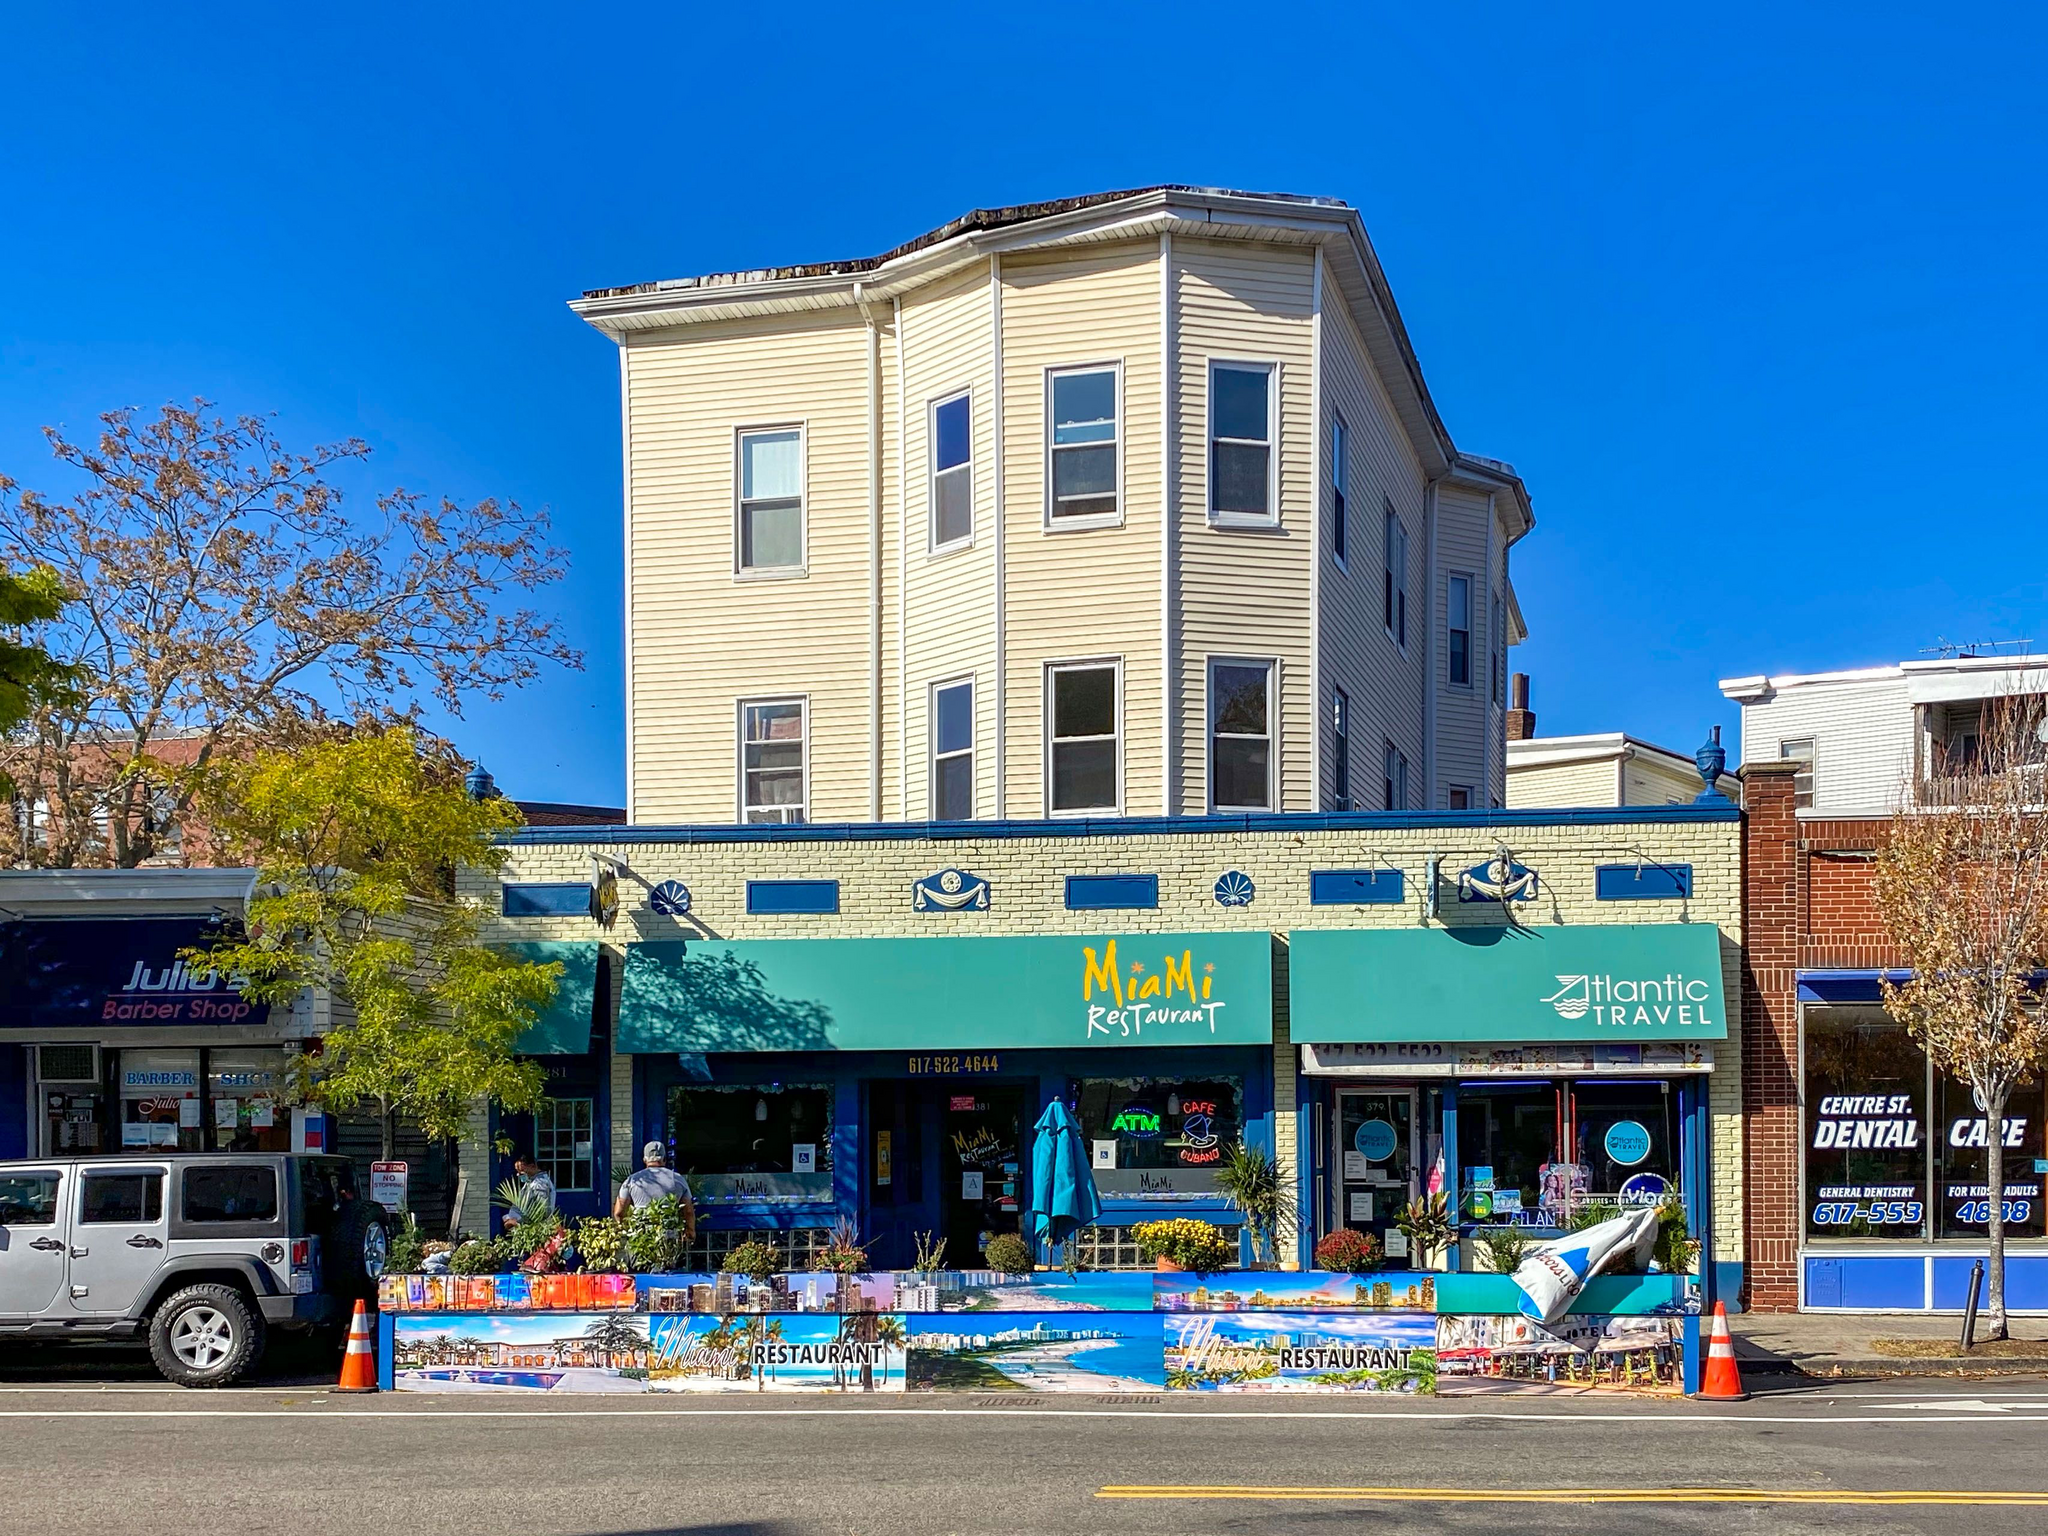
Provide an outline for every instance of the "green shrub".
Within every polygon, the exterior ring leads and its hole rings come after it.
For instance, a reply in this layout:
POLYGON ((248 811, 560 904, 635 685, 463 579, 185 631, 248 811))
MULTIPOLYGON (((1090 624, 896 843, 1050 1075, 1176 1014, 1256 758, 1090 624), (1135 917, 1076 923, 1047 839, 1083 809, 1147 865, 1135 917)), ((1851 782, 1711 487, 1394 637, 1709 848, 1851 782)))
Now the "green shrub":
POLYGON ((1011 1275, 1031 1273, 1035 1266, 1035 1258, 1031 1245, 1018 1234, 1002 1233, 991 1238, 984 1252, 985 1261, 992 1270, 1011 1275))
POLYGON ((461 1275, 487 1275, 509 1272, 515 1265, 515 1256, 498 1240, 479 1238, 461 1244, 449 1256, 450 1273, 461 1275))
POLYGON ((390 1228, 386 1272, 400 1274, 420 1273, 426 1256, 426 1241, 414 1214, 408 1211, 401 1214, 396 1224, 390 1228))
POLYGON ((578 1223, 574 1231, 573 1245, 586 1271, 605 1273, 624 1273, 629 1271, 629 1258, 626 1245, 627 1225, 623 1219, 606 1216, 587 1218, 578 1223))
POLYGON ((1486 1251, 1493 1270, 1498 1273, 1511 1274, 1519 1267, 1533 1241, 1527 1231, 1511 1226, 1481 1228, 1476 1236, 1480 1246, 1486 1251))
POLYGON ((727 1256, 722 1268, 728 1272, 745 1276, 755 1282, 764 1282, 771 1276, 782 1271, 784 1267, 782 1255, 772 1243, 756 1239, 751 1239, 734 1247, 727 1256))
POLYGON ((1382 1245, 1378 1236, 1346 1227, 1330 1232, 1317 1243, 1314 1250, 1314 1263, 1318 1270, 1339 1273, 1368 1273, 1378 1265, 1382 1257, 1382 1245))

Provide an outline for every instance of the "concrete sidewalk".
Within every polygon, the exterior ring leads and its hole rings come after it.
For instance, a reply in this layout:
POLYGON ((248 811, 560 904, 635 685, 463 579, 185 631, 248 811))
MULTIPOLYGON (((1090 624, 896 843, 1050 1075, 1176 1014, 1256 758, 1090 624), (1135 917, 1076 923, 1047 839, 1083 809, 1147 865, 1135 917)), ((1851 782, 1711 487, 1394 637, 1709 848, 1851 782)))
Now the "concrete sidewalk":
POLYGON ((1742 1313, 1729 1317, 1737 1356, 1744 1373, 1838 1377, 1896 1375, 2048 1375, 2048 1319, 2030 1317, 2009 1320, 2010 1344, 1986 1345, 1980 1318, 1977 1346, 1966 1356, 1959 1352, 1961 1316, 1923 1314, 1742 1313))

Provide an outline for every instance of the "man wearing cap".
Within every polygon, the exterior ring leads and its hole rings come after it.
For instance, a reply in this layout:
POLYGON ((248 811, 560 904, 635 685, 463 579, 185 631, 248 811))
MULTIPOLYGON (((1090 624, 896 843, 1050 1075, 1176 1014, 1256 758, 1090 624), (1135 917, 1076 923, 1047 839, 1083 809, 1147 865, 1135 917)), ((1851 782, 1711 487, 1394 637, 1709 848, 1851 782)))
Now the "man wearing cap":
POLYGON ((644 1167, 628 1176, 622 1185, 614 1207, 614 1217, 625 1217, 631 1209, 644 1208, 660 1198, 674 1196, 680 1199, 683 1218, 683 1241, 686 1245, 694 1240, 695 1210, 686 1178, 667 1166, 666 1146, 661 1140, 650 1140, 644 1145, 642 1155, 644 1167))

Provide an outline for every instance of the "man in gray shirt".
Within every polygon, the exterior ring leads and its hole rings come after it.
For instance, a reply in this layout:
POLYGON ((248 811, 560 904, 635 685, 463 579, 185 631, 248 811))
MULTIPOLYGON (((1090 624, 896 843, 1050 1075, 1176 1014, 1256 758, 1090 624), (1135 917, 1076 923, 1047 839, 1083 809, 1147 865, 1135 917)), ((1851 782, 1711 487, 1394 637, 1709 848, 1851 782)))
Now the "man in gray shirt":
MULTIPOLYGON (((531 1153, 521 1151, 515 1155, 513 1165, 515 1173, 524 1192, 541 1196, 550 1210, 557 1207, 557 1190, 554 1182, 531 1153)), ((517 1211, 507 1211, 501 1224, 508 1229, 516 1225, 520 1219, 517 1211)))
POLYGON ((693 1241, 696 1217, 689 1187, 685 1178, 667 1165, 667 1151, 663 1141, 651 1140, 644 1145, 642 1155, 644 1167, 628 1176, 622 1185, 614 1206, 614 1217, 624 1217, 632 1209, 644 1208, 659 1198, 674 1196, 680 1198, 683 1215, 683 1240, 686 1245, 693 1241))

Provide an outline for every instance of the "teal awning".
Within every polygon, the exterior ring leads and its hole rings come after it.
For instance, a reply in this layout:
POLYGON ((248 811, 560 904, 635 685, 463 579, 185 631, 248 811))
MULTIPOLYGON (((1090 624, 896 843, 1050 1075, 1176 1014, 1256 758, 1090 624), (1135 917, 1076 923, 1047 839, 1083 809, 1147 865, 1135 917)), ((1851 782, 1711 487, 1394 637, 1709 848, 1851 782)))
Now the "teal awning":
POLYGON ((1306 1043, 1452 1041, 1656 1041, 1724 1039, 1728 1035, 1720 932, 1713 924, 1677 924, 1296 931, 1290 934, 1289 987, 1292 1040, 1306 1043))
POLYGON ((595 941, 561 942, 531 941, 494 946, 525 960, 543 963, 560 962, 564 968, 555 998, 517 1042, 519 1053, 530 1055, 582 1054, 590 1050, 600 945, 595 941))
POLYGON ((637 1053, 853 1050, 962 1051, 1041 1048, 1262 1044, 1271 1042, 1271 935, 1260 933, 1115 934, 1065 937, 872 938, 662 942, 628 946, 615 1048, 637 1053))

